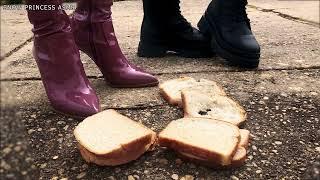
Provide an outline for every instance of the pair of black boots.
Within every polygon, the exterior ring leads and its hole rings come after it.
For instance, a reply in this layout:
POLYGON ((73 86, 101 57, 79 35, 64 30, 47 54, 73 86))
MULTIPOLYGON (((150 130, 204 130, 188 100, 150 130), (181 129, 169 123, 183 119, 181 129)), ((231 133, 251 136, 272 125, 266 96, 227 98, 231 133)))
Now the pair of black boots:
POLYGON ((143 0, 144 17, 141 29, 140 43, 138 49, 138 56, 143 57, 160 57, 165 56, 168 51, 175 52, 178 56, 195 58, 200 57, 209 57, 215 54, 225 59, 232 64, 247 68, 255 68, 259 65, 260 51, 260 47, 251 31, 250 21, 247 16, 246 11, 247 0, 213 0, 209 5, 205 13, 200 20, 198 24, 199 29, 193 28, 189 22, 182 16, 180 9, 180 0, 143 0))

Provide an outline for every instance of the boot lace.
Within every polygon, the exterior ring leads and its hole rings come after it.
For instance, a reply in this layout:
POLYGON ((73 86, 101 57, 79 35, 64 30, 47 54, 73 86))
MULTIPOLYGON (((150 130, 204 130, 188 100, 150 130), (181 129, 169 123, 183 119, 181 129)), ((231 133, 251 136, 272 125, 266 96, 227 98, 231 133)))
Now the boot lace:
POLYGON ((193 30, 191 23, 187 21, 185 17, 182 14, 180 7, 180 1, 172 1, 175 3, 172 6, 173 10, 172 8, 173 15, 172 13, 172 25, 173 25, 179 29, 186 32, 187 31, 188 31, 192 32, 193 30))

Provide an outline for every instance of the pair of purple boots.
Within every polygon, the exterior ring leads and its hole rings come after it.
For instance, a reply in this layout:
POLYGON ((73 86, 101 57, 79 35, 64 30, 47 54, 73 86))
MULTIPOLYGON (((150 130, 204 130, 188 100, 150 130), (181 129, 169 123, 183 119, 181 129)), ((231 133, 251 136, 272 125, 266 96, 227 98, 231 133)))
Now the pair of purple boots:
POLYGON ((97 96, 86 76, 83 66, 80 59, 79 49, 91 57, 99 68, 107 82, 114 87, 137 87, 156 86, 159 82, 155 77, 147 73, 141 69, 130 64, 122 52, 118 44, 114 31, 111 15, 112 0, 79 0, 77 3, 77 8, 72 16, 71 21, 64 10, 57 8, 62 4, 62 0, 27 0, 27 5, 55 5, 55 10, 44 11, 28 9, 28 18, 33 25, 34 41, 34 48, 33 53, 41 74, 42 79, 49 101, 55 110, 66 115, 77 117, 87 117, 100 111, 99 101, 97 96))

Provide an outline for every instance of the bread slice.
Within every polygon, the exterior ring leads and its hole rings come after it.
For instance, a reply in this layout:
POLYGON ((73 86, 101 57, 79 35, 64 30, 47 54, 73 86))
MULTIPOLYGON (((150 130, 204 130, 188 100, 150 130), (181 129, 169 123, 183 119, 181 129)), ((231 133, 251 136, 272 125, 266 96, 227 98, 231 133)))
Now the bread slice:
POLYGON ((238 145, 240 141, 240 132, 238 127, 230 123, 225 122, 221 121, 204 118, 183 118, 171 122, 159 135, 159 142, 160 146, 168 147, 178 152, 195 156, 201 159, 205 159, 210 162, 216 162, 221 165, 228 165, 232 163, 233 154, 236 152, 238 145))
POLYGON ((171 80, 164 82, 163 83, 159 85, 161 95, 162 95, 169 104, 173 105, 177 105, 181 107, 182 107, 181 92, 184 89, 192 89, 202 91, 204 91, 208 93, 220 95, 226 95, 226 94, 223 89, 216 82, 203 79, 201 79, 198 81, 193 78, 189 77, 182 77, 180 78, 171 80))
POLYGON ((184 89, 182 92, 182 99, 184 110, 184 117, 200 117, 213 119, 225 121, 231 123, 235 125, 239 125, 246 120, 246 111, 236 102, 230 98, 226 96, 221 96, 210 93, 206 93, 199 91, 195 90, 191 90, 184 89))
POLYGON ((87 118, 76 127, 74 131, 75 138, 78 142, 78 146, 83 157, 87 162, 91 162, 100 165, 114 166, 126 163, 136 159, 148 150, 156 140, 156 133, 141 124, 134 121, 118 113, 114 110, 106 110, 87 118))
POLYGON ((177 151, 175 152, 179 155, 178 156, 187 161, 191 161, 192 162, 210 167, 221 169, 219 168, 233 168, 238 167, 244 164, 245 161, 247 156, 247 149, 249 141, 249 136, 250 132, 249 131, 244 129, 240 129, 240 133, 241 139, 239 143, 236 151, 232 157, 232 159, 231 164, 223 166, 216 161, 208 161, 208 159, 201 158, 196 155, 188 154, 183 152, 179 152, 177 151))

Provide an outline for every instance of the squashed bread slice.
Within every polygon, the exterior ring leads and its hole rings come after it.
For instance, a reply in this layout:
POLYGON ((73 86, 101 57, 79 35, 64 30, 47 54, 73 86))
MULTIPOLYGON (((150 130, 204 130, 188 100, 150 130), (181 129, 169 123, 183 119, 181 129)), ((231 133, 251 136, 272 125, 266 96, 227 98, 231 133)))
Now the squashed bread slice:
POLYGON ((120 114, 113 110, 106 110, 87 118, 76 127, 74 131, 74 134, 79 145, 78 146, 83 157, 86 161, 102 165, 114 166, 126 163, 136 159, 148 150, 152 146, 156 139, 156 133, 141 124, 134 121, 120 114))
POLYGON ((228 165, 232 163, 233 154, 236 152, 238 145, 240 141, 240 135, 239 128, 233 124, 221 121, 204 118, 183 118, 171 122, 159 135, 159 142, 160 146, 168 147, 178 152, 187 154, 195 156, 208 161, 212 161, 216 162, 221 165, 228 165))
POLYGON ((241 139, 239 143, 236 151, 232 157, 232 159, 231 164, 223 166, 216 161, 210 161, 207 159, 202 158, 197 156, 197 155, 188 154, 183 152, 179 152, 177 151, 175 152, 179 155, 178 156, 187 161, 190 161, 198 164, 207 166, 215 168, 233 168, 238 167, 244 164, 245 161, 247 156, 247 152, 246 148, 248 147, 249 140, 249 136, 250 132, 248 130, 240 129, 240 133, 241 139))
POLYGON ((185 117, 200 117, 213 119, 225 121, 231 123, 235 125, 239 125, 246 120, 246 111, 236 102, 230 98, 226 96, 221 96, 210 93, 205 93, 195 90, 188 90, 184 89, 186 90, 182 90, 182 97, 184 112, 185 117))
POLYGON ((216 82, 203 79, 201 79, 198 81, 193 78, 189 77, 184 77, 176 79, 170 80, 169 80, 160 84, 159 86, 161 95, 162 95, 169 104, 173 105, 177 105, 181 107, 182 107, 181 92, 184 89, 192 89, 202 91, 213 94, 222 95, 226 95, 226 94, 223 89, 216 82))

